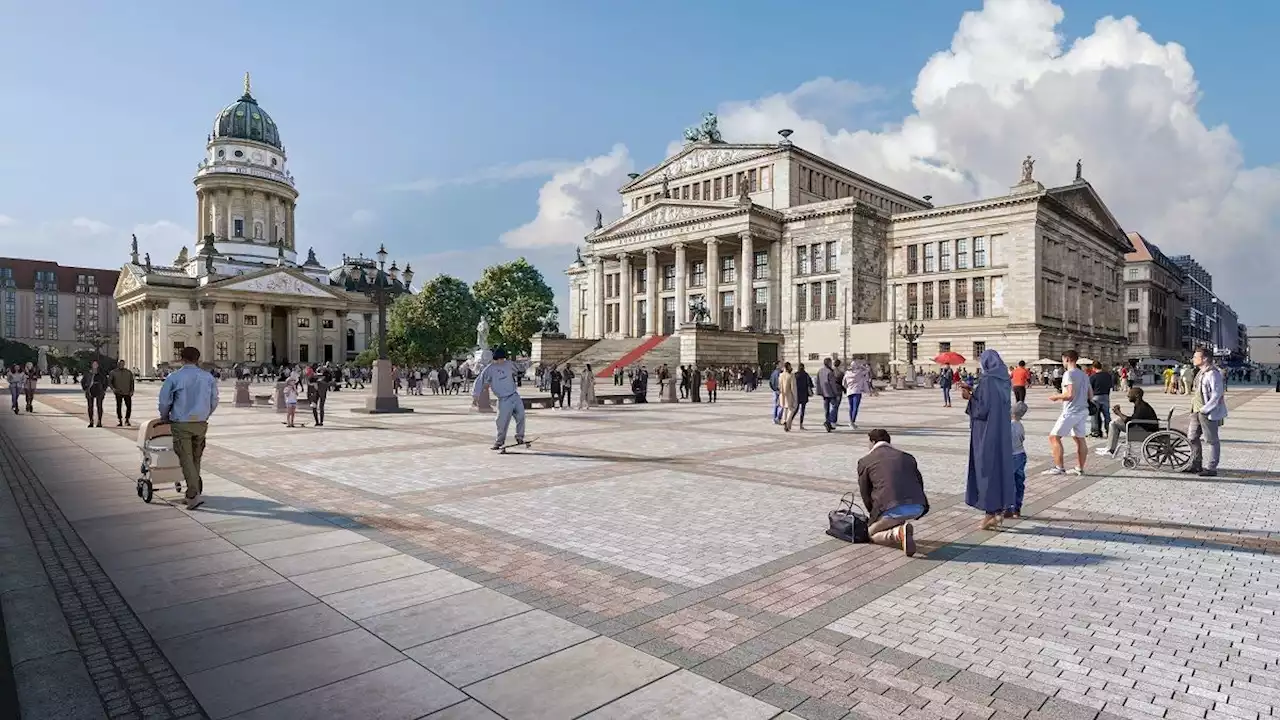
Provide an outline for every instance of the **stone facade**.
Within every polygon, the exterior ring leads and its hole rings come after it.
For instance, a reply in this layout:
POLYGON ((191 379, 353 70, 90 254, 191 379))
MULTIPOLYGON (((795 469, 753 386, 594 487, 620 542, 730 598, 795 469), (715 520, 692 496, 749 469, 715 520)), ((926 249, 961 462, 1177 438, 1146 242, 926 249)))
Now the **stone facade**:
POLYGON ((1126 263, 1124 286, 1128 358, 1132 360, 1160 359, 1183 360, 1182 325, 1184 300, 1182 289, 1185 278, 1181 270, 1155 245, 1137 233, 1128 233, 1135 250, 1125 256, 1126 263))
MULTIPOLYGON (((969 356, 987 346, 1000 349, 1010 361, 1035 359, 1073 347, 1102 362, 1120 361, 1125 343, 1120 302, 1121 267, 1130 242, 1090 185, 1079 176, 1071 185, 1048 189, 1030 177, 1030 162, 1024 165, 1024 180, 1006 196, 942 208, 880 184, 793 145, 785 138, 776 145, 696 142, 621 188, 624 216, 586 236, 586 250, 567 271, 570 286, 569 337, 593 339, 673 334, 694 318, 691 307, 705 301, 708 323, 723 329, 757 334, 762 348, 780 343, 782 359, 798 360, 879 353, 882 349, 851 347, 852 326, 923 320, 927 327, 919 355, 931 359, 938 344, 969 356), (932 258, 933 269, 924 269, 925 252, 932 258), (955 295, 963 291, 963 314, 955 295)), ((907 347, 898 339, 889 353, 905 361, 907 347)))

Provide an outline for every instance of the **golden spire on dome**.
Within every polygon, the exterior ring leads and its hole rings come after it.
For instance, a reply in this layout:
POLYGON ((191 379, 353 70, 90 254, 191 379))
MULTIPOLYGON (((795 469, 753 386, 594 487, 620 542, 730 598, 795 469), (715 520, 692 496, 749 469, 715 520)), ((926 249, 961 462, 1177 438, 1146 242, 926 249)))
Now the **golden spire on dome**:
POLYGON ((251 95, 251 90, 250 73, 246 70, 244 77, 244 95, 251 95))

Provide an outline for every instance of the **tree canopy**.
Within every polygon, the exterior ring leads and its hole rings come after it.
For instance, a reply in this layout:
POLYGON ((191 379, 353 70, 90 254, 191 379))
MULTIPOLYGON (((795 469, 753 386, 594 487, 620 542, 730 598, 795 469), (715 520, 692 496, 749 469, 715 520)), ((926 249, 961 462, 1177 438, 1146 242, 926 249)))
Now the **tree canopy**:
POLYGON ((543 329, 545 318, 558 312, 553 292, 537 269, 523 257, 517 260, 488 267, 474 286, 474 294, 490 324, 490 346, 506 348, 510 353, 529 353, 532 335, 543 329))
POLYGON ((388 353, 396 364, 414 365, 429 362, 447 362, 457 355, 469 352, 474 346, 481 308, 468 285, 457 278, 442 274, 427 282, 415 295, 402 295, 390 308, 388 320, 388 353))

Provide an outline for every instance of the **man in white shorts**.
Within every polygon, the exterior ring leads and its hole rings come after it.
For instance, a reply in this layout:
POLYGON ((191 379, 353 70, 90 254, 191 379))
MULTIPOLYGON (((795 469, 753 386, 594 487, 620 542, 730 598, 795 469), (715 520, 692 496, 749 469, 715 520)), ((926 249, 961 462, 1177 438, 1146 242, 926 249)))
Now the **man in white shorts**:
POLYGON ((1070 473, 1083 476, 1087 454, 1087 440, 1091 388, 1087 375, 1076 366, 1079 356, 1075 350, 1068 350, 1061 356, 1065 370, 1063 374, 1061 391, 1050 396, 1050 400, 1062 403, 1061 414, 1050 433, 1049 440, 1054 464, 1042 474, 1049 475, 1061 475, 1066 473, 1064 466, 1064 450, 1062 438, 1068 435, 1074 438, 1077 452, 1077 465, 1070 473))

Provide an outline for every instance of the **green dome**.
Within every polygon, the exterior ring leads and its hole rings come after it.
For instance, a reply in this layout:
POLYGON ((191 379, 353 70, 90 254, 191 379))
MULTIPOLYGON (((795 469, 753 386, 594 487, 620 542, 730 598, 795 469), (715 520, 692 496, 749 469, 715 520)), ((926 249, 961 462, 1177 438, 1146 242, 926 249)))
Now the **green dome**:
POLYGON ((245 92, 237 101, 220 112, 214 123, 212 138, 243 139, 264 143, 282 149, 278 129, 271 117, 261 108, 249 92, 247 76, 245 92))

